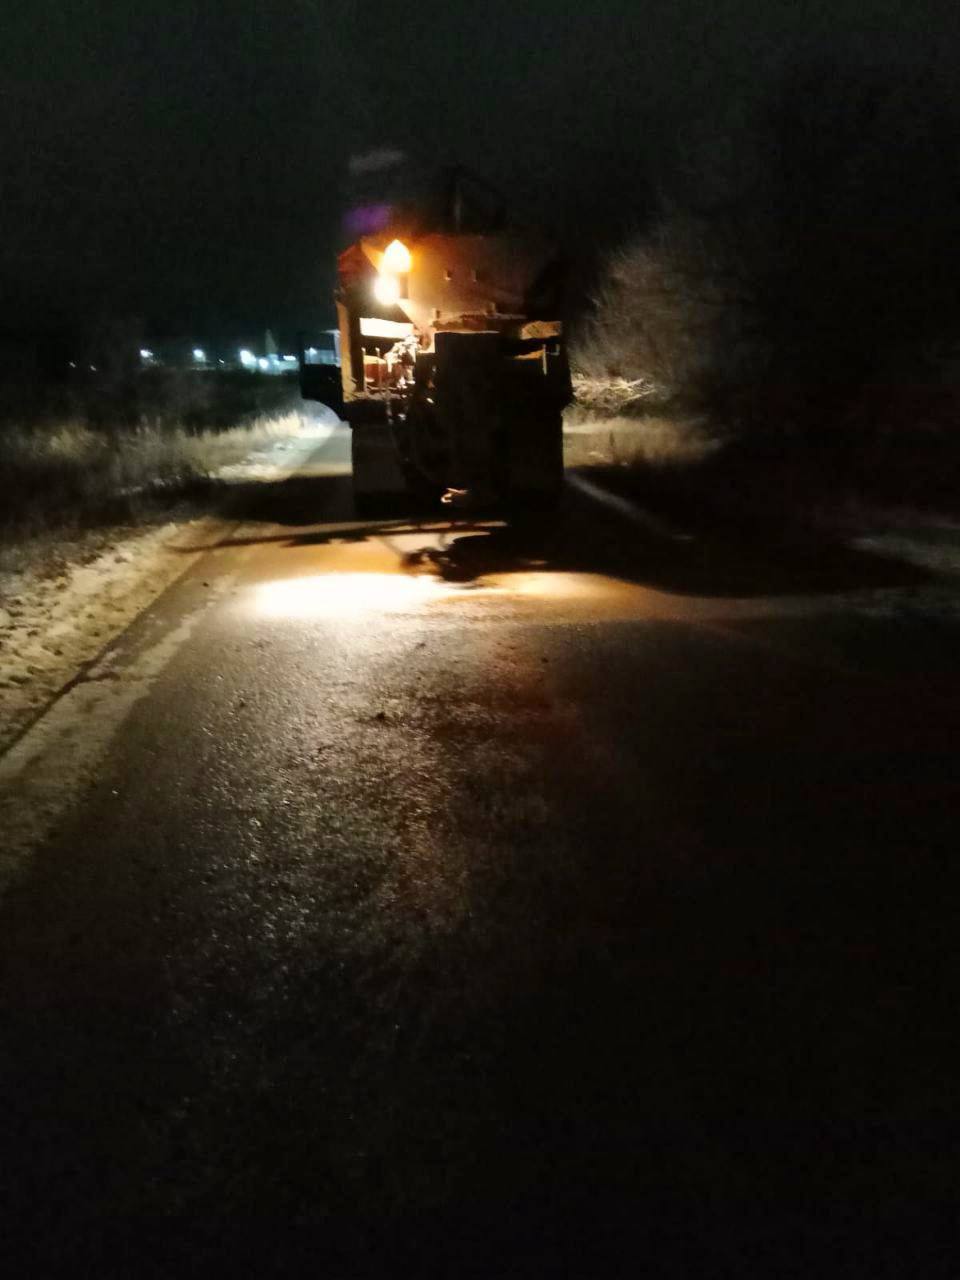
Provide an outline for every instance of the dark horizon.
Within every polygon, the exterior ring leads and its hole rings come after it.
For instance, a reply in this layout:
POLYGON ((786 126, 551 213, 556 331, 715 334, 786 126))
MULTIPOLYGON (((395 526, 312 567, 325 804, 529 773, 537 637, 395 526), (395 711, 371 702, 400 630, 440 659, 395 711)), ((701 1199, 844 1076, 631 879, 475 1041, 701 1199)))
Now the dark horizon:
POLYGON ((704 13, 690 2, 646 6, 615 0, 586 8, 567 5, 422 6, 399 25, 396 6, 306 1, 267 7, 244 0, 212 11, 195 3, 172 5, 145 0, 134 18, 118 0, 83 3, 65 13, 50 0, 7 14, 0 63, 5 197, 0 215, 0 283, 6 298, 5 330, 111 314, 142 318, 147 333, 229 334, 274 326, 287 331, 329 323, 334 252, 347 239, 341 227, 349 159, 384 146, 402 150, 424 172, 452 162, 468 164, 505 190, 519 216, 554 227, 573 249, 610 240, 643 221, 703 122, 715 121, 798 58, 901 68, 934 79, 950 75, 959 25, 954 5, 935 0, 910 5, 892 0, 786 3, 734 0, 704 13))

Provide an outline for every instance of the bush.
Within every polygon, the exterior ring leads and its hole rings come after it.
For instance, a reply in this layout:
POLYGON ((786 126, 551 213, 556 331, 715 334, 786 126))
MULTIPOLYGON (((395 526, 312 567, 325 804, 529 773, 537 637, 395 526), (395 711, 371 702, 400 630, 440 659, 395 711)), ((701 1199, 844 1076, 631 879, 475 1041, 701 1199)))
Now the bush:
MULTIPOLYGON (((737 433, 829 438, 853 429, 859 438, 908 427, 918 401, 931 404, 930 388, 959 380, 947 361, 959 348, 960 166, 954 113, 943 94, 908 77, 822 66, 798 68, 691 147, 655 224, 611 257, 591 321, 573 352, 573 363, 584 377, 648 387, 655 399, 691 402, 737 433), (899 389, 893 397, 875 394, 882 387, 899 389)), ((939 397, 942 430, 955 430, 957 396, 946 391, 939 397)))
MULTIPOLYGON (((712 399, 722 388, 739 384, 757 364, 760 351, 748 335, 755 330, 755 302, 744 272, 727 251, 717 228, 693 216, 676 212, 664 216, 656 228, 612 255, 596 305, 596 316, 573 352, 576 370, 589 381, 632 387, 635 402, 679 398, 699 401, 712 399)), ((612 396, 600 387, 581 387, 595 402, 612 396)))

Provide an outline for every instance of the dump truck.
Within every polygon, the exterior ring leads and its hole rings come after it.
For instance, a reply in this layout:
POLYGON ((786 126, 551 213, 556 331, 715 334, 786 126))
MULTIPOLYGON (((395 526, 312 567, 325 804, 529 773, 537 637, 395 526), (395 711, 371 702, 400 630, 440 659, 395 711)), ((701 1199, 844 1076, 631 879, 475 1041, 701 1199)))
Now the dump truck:
POLYGON ((351 428, 354 497, 358 513, 366 514, 403 500, 474 509, 540 507, 555 503, 563 483, 562 412, 572 395, 561 310, 562 268, 554 246, 542 236, 509 225, 502 202, 488 185, 459 169, 448 180, 442 200, 430 211, 398 214, 376 233, 362 236, 339 254, 336 300, 339 334, 339 367, 314 363, 301 342, 300 365, 302 394, 332 407, 351 428))

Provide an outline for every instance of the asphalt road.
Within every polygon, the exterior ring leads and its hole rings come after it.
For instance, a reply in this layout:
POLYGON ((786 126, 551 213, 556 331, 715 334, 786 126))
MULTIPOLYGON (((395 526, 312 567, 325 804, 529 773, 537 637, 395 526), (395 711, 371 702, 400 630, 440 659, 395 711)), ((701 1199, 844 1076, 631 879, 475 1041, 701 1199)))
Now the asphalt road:
POLYGON ((48 737, 69 801, 0 904, 0 1176, 4 1270, 16 1277, 357 1276, 923 1276, 956 1274, 958 1206, 957 732, 960 722, 956 595, 916 570, 836 549, 724 544, 630 522, 575 490, 554 526, 350 525, 342 436, 334 437, 300 476, 242 494, 230 530, 125 635, 90 684, 103 692, 48 737))

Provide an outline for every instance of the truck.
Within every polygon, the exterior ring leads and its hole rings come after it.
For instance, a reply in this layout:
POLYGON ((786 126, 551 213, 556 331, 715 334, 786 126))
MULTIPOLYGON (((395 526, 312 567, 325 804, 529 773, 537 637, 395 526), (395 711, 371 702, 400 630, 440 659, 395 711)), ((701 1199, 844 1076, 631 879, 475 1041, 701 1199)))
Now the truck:
POLYGON ((375 233, 363 235, 339 254, 335 299, 339 334, 339 366, 318 363, 301 341, 299 357, 302 395, 331 406, 350 427, 354 498, 358 515, 370 514, 402 502, 479 510, 541 508, 556 503, 563 479, 562 414, 572 395, 562 316, 562 265, 554 246, 543 236, 509 224, 501 197, 481 180, 458 169, 449 176, 441 199, 425 209, 396 213, 375 233))

